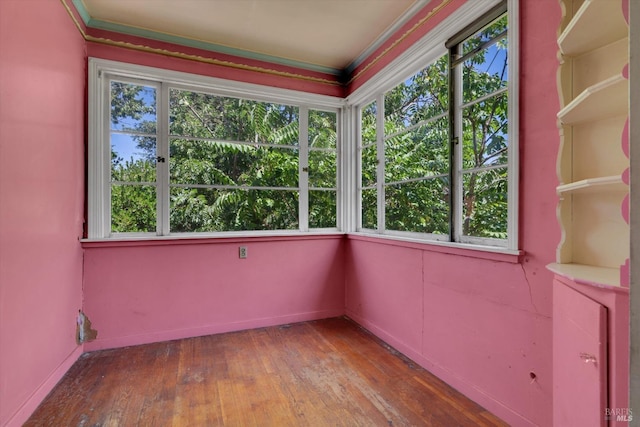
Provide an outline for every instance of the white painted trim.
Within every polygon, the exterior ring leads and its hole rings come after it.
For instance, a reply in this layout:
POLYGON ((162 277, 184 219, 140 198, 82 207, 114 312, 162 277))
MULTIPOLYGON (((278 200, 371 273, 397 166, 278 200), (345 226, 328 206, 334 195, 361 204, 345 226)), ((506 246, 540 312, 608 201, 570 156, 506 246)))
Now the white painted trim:
POLYGON ((385 149, 384 126, 385 120, 384 109, 385 105, 384 100, 384 94, 379 94, 376 99, 376 140, 377 144, 376 153, 378 162, 377 167, 376 185, 377 193, 377 233, 384 233, 386 228, 385 197, 386 193, 385 186, 385 162, 386 164, 385 149))
MULTIPOLYGON (((455 242, 460 242, 463 236, 464 211, 463 207, 464 197, 464 190, 462 169, 463 165, 463 133, 463 117, 461 105, 463 104, 463 75, 462 64, 460 64, 453 69, 448 71, 453 73, 454 85, 455 90, 453 99, 448 100, 454 107, 454 135, 450 135, 451 138, 458 138, 458 143, 452 147, 454 163, 450 167, 454 170, 451 175, 453 179, 452 186, 452 190, 455 200, 451 197, 452 204, 449 208, 454 210, 452 214, 453 220, 453 234, 455 242)), ((449 64, 453 60, 449 57, 449 64)))
POLYGON ((519 240, 519 149, 520 142, 519 133, 519 111, 520 107, 519 98, 519 53, 520 49, 519 38, 520 31, 519 0, 508 0, 507 10, 508 16, 508 79, 508 117, 509 129, 508 136, 509 140, 508 157, 508 187, 507 202, 509 207, 507 229, 507 248, 514 250, 518 248, 519 240))
POLYGON ((352 163, 355 169, 354 182, 355 212, 352 213, 354 220, 353 228, 347 231, 351 232, 362 229, 362 192, 363 188, 362 181, 362 153, 364 149, 362 141, 362 107, 350 107, 353 112, 351 118, 354 122, 354 137, 352 145, 353 147, 352 151, 354 158, 352 163))
POLYGON ((309 108, 304 106, 299 108, 298 114, 299 122, 299 137, 298 144, 299 150, 298 161, 299 165, 298 184, 299 192, 298 196, 299 200, 299 210, 298 214, 300 231, 305 232, 309 230, 309 213, 308 209, 309 199, 309 193, 308 189, 309 181, 309 152, 308 148, 309 140, 308 126, 309 120, 309 108))
POLYGON ((102 171, 104 163, 103 154, 104 148, 102 142, 105 136, 100 136, 105 127, 103 124, 103 117, 105 113, 102 107, 105 102, 101 88, 102 86, 100 81, 102 77, 99 73, 98 65, 94 62, 89 61, 88 70, 88 165, 88 181, 87 208, 88 212, 87 225, 88 235, 94 237, 104 237, 103 227, 104 197, 104 192, 96 189, 104 189, 103 175, 102 171))
POLYGON ((355 198, 353 191, 354 177, 354 167, 353 162, 354 158, 353 147, 353 133, 354 121, 352 118, 353 112, 353 108, 349 107, 344 107, 338 116, 338 145, 337 149, 338 163, 337 162, 338 170, 337 184, 338 190, 337 205, 337 226, 339 230, 344 231, 352 230, 354 225, 353 216, 353 205, 355 198))
POLYGON ((156 141, 157 147, 157 155, 165 158, 165 162, 157 166, 156 188, 157 206, 157 235, 164 235, 170 233, 170 190, 169 186, 170 182, 169 171, 170 158, 169 127, 169 89, 168 85, 163 84, 157 93, 156 104, 157 119, 156 126, 157 137, 156 141))

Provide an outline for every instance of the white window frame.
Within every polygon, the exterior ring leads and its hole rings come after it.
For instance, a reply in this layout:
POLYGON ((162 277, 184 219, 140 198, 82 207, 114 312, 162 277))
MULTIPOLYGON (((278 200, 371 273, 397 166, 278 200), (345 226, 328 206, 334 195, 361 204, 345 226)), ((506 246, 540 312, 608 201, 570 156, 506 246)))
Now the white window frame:
MULTIPOLYGON (((518 117, 519 95, 518 85, 519 73, 518 69, 519 33, 518 0, 507 0, 507 10, 509 26, 508 35, 508 91, 509 95, 508 108, 509 132, 507 204, 508 208, 507 239, 503 240, 465 237, 461 242, 442 241, 442 236, 423 233, 403 232, 384 229, 384 193, 378 193, 378 230, 362 228, 361 202, 357 202, 357 208, 351 212, 353 216, 350 222, 355 227, 350 231, 406 240, 431 243, 441 245, 484 250, 492 252, 518 253, 518 218, 519 122, 518 117)), ((372 78, 347 97, 347 105, 357 111, 354 115, 358 120, 356 128, 360 126, 360 110, 373 101, 378 101, 378 122, 383 116, 380 100, 382 95, 449 52, 444 43, 452 37, 476 21, 486 13, 503 1, 501 0, 481 1, 467 2, 372 78)), ((353 191, 361 201, 359 148, 362 144, 359 130, 353 133, 356 158, 349 164, 355 175, 353 191)), ((384 165, 384 156, 379 149, 378 156, 379 165, 384 165)), ((378 136, 378 145, 382 136, 378 136)))
MULTIPOLYGON (((87 202, 88 216, 87 236, 89 240, 117 238, 151 239, 156 238, 206 236, 212 237, 270 235, 337 232, 342 230, 345 216, 343 206, 342 183, 344 175, 341 168, 344 132, 342 127, 344 99, 334 97, 227 80, 89 57, 88 74, 88 198, 87 202), (297 189, 299 193, 299 230, 236 231, 201 233, 169 233, 169 197, 168 162, 161 163, 157 170, 157 233, 111 233, 110 171, 111 157, 109 132, 110 126, 110 89, 107 76, 112 76, 117 80, 132 81, 152 85, 157 88, 157 104, 168 105, 168 86, 208 93, 213 95, 247 99, 263 102, 291 105, 299 108, 301 128, 299 135, 299 181, 297 189), (305 169, 308 165, 308 130, 304 125, 308 120, 308 113, 311 109, 336 113, 336 168, 336 228, 308 229, 308 177, 305 169)), ((168 159, 168 131, 164 128, 168 123, 168 108, 159 108, 157 119, 157 153, 168 159)))

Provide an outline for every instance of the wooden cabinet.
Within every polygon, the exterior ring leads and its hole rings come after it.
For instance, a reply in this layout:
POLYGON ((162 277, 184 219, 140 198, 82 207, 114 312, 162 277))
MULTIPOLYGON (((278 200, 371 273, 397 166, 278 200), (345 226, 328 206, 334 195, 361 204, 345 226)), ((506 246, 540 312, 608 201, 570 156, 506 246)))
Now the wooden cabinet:
POLYGON ((554 427, 584 427, 593 426, 626 427, 627 423, 614 416, 607 419, 608 413, 615 412, 622 413, 629 405, 629 289, 623 287, 599 285, 574 280, 556 274, 553 285, 553 360, 554 390, 553 399, 554 427))
POLYGON ((554 426, 605 426, 605 416, 607 404, 607 325, 607 309, 601 304, 587 297, 568 286, 554 286, 553 337, 554 358, 553 362, 554 380, 554 426))
POLYGON ((558 84, 561 106, 558 116, 561 140, 557 165, 560 184, 557 188, 559 198, 558 215, 562 230, 562 238, 557 251, 557 262, 548 267, 556 273, 611 286, 628 286, 629 233, 628 216, 628 125, 629 103, 628 64, 628 27, 624 0, 561 0, 565 14, 558 43, 561 59, 558 78, 558 84))

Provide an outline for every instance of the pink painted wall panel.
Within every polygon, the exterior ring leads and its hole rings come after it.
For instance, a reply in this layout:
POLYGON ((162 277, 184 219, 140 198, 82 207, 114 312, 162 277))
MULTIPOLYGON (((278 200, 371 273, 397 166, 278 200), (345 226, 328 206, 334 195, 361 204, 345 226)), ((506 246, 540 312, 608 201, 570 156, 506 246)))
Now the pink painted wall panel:
POLYGON ((82 305, 82 250, 78 240, 82 233, 84 197, 84 131, 85 43, 59 2, 33 0, 27 3, 14 0, 2 0, 0 7, 0 425, 21 425, 82 351, 75 341, 75 318, 82 305))
MULTIPOLYGON (((551 408, 552 370, 546 349, 551 339, 551 319, 526 310, 488 300, 476 294, 437 286, 426 286, 425 293, 424 343, 422 353, 433 372, 446 378, 450 384, 460 388, 471 387, 481 396, 481 403, 513 425, 521 425, 530 420, 539 425, 546 425, 550 414, 545 414, 540 408, 551 408)), ((491 288, 497 291, 504 283, 497 280, 473 280, 475 286, 491 288)))
POLYGON ((372 331, 398 349, 420 349, 422 341, 422 330, 415 325, 421 325, 423 312, 422 301, 422 254, 419 250, 380 245, 375 243, 350 241, 347 251, 347 279, 346 299, 347 315, 372 331))
POLYGON ((85 311, 98 331, 98 339, 85 347, 90 350, 142 343, 342 315, 344 311, 344 265, 342 236, 319 238, 267 241, 202 242, 193 244, 102 247, 87 247, 85 257, 85 311), (238 249, 240 245, 248 246, 248 259, 239 259, 238 249))
POLYGON ((469 257, 463 257, 464 268, 457 268, 443 269, 442 265, 450 265, 452 261, 459 262, 460 258, 447 254, 428 252, 424 252, 424 286, 443 287, 452 291, 469 295, 501 305, 508 305, 518 310, 536 311, 537 304, 533 297, 526 271, 521 263, 502 262, 491 260, 469 257), (478 286, 478 282, 489 284, 484 286, 478 286))

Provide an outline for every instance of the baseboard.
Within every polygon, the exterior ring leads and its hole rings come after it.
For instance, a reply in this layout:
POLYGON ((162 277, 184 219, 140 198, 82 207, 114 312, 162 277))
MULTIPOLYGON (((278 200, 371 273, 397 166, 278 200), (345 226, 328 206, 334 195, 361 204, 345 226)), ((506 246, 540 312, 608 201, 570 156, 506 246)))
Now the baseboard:
POLYGON ((7 427, 18 427, 23 425, 40 404, 83 353, 84 350, 82 345, 76 347, 31 395, 17 411, 12 415, 4 426, 7 427))
POLYGON ((91 342, 85 343, 85 351, 92 351, 152 343, 201 336, 279 325, 298 322, 323 319, 342 316, 344 315, 344 309, 331 309, 264 318, 253 319, 226 323, 221 323, 197 327, 153 332, 103 339, 98 338, 97 340, 91 342))
POLYGON ((534 423, 496 399, 477 386, 466 381, 451 371, 435 363, 414 349, 399 341, 395 337, 373 323, 365 319, 354 312, 347 309, 346 316, 401 353, 415 362, 446 383, 467 397, 480 405, 512 426, 523 426, 536 427, 534 423))

